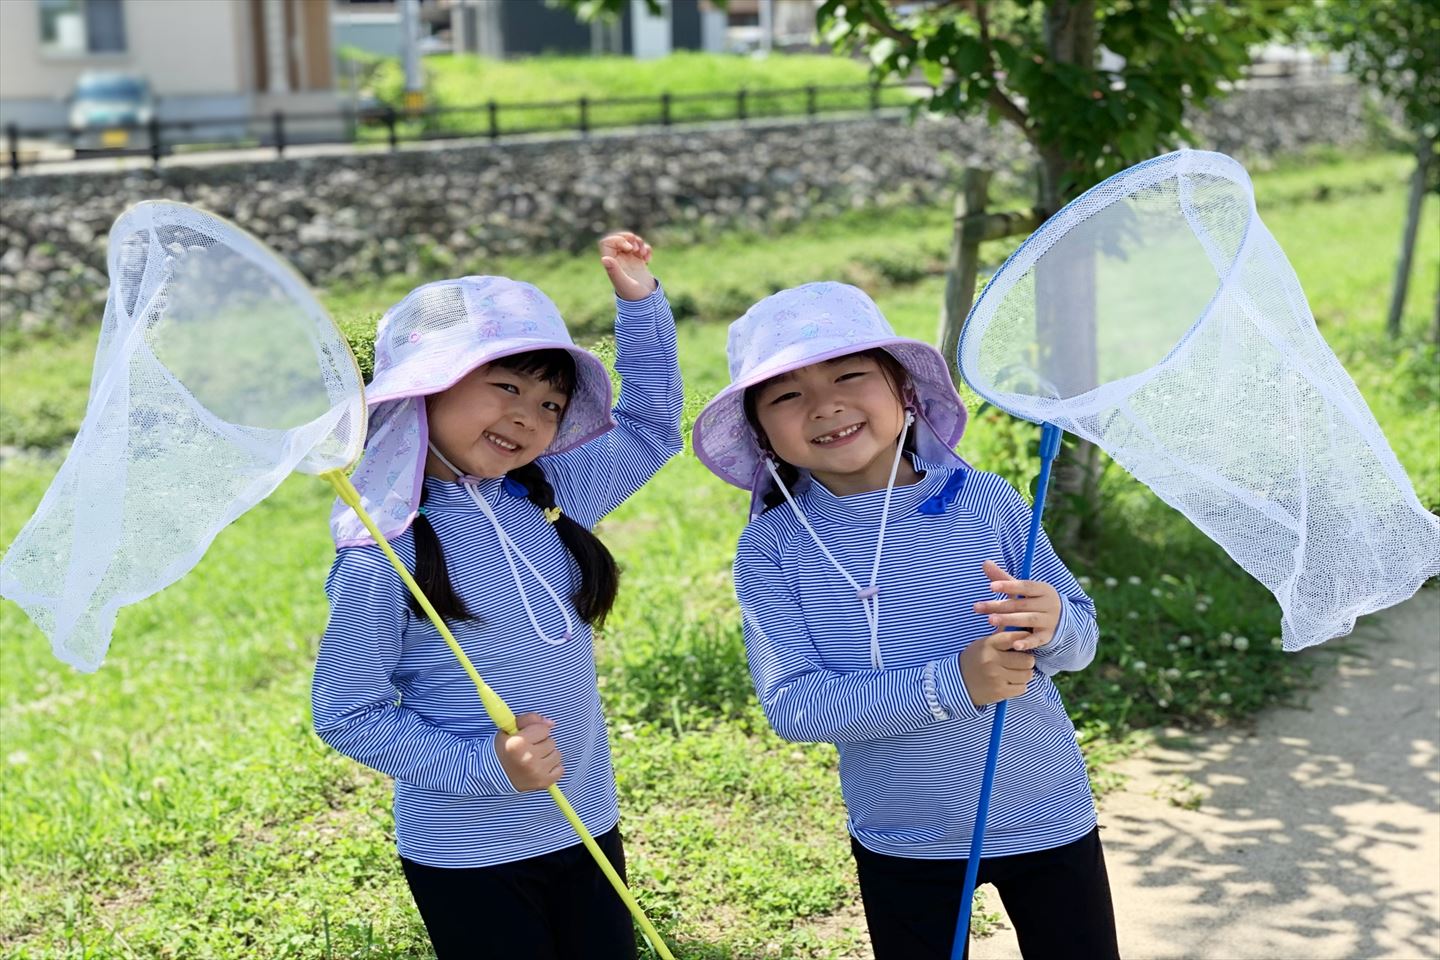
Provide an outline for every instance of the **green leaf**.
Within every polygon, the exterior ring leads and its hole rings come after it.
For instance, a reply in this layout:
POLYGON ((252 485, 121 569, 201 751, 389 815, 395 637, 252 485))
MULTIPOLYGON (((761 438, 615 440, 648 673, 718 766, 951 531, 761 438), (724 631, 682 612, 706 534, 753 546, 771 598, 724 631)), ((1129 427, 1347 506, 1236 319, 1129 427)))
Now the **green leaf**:
POLYGON ((971 76, 981 71, 987 65, 987 52, 983 43, 975 39, 966 37, 957 39, 954 52, 951 58, 951 63, 957 74, 964 76, 971 76))
POLYGON ((869 51, 869 58, 874 66, 882 66, 888 61, 898 47, 898 43, 894 38, 883 37, 872 44, 869 51))

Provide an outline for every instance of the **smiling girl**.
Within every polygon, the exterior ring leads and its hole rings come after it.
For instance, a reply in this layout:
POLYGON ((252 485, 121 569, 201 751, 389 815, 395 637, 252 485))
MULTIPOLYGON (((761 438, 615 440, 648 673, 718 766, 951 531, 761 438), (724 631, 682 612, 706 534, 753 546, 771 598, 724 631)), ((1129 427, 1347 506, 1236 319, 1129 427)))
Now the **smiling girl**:
POLYGON ((834 742, 867 921, 877 960, 949 958, 995 702, 1010 700, 979 879, 997 886, 1026 957, 1115 958, 1117 949, 1109 889, 1086 768, 1052 675, 1085 667, 1093 657, 1098 632, 1093 605, 1041 534, 1031 580, 1014 580, 1025 550, 1031 509, 1001 477, 971 469, 954 452, 967 418, 942 356, 926 344, 896 336, 869 296, 848 284, 812 283, 767 297, 731 326, 728 346, 732 384, 703 409, 693 431, 695 453, 718 476, 752 493, 752 519, 740 538, 733 570, 753 683, 772 728, 787 741, 834 742))
POLYGON ((625 874, 615 782, 598 688, 591 628, 603 621, 615 598, 618 577, 613 557, 589 528, 634 492, 681 448, 680 416, 683 400, 673 319, 663 293, 649 271, 650 247, 632 233, 602 240, 601 261, 617 294, 616 363, 625 391, 612 412, 610 375, 598 358, 574 345, 553 303, 533 286, 499 277, 468 277, 423 285, 386 313, 378 328, 367 451, 353 478, 365 504, 483 677, 505 701, 525 709, 512 736, 500 732, 488 717, 466 674, 350 509, 338 504, 331 523, 339 549, 326 586, 332 612, 318 654, 312 695, 315 730, 329 745, 394 779, 395 836, 406 878, 440 960, 473 956, 630 958, 636 951, 629 914, 544 788, 558 782, 620 875, 625 874))

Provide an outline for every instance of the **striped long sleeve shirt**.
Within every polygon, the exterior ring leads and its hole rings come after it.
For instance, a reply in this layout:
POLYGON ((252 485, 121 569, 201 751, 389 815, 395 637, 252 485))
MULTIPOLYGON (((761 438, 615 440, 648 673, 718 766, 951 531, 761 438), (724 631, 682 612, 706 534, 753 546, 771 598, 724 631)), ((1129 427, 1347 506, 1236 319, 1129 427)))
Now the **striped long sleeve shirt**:
MULTIPOLYGON (((332 610, 318 656, 312 691, 313 722, 320 738, 341 752, 393 778, 396 838, 401 856, 426 865, 457 868, 488 866, 544 854, 579 842, 573 830, 545 791, 518 793, 504 774, 492 742, 497 730, 485 712, 470 679, 428 620, 409 613, 406 590, 378 547, 364 546, 339 549, 325 586, 332 610)), ((518 714, 534 710, 556 722, 552 733, 566 765, 560 785, 590 832, 599 835, 618 823, 618 808, 607 733, 600 702, 591 630, 571 607, 570 616, 579 629, 565 642, 552 646, 537 636, 518 595, 494 529, 460 485, 427 477, 426 514, 439 539, 454 590, 477 619, 448 624, 478 671, 518 714)), ((539 460, 565 514, 589 528, 637 490, 682 447, 680 419, 683 402, 674 323, 662 290, 639 302, 617 300, 616 363, 623 386, 613 413, 618 427, 578 448, 539 460)), ((506 533, 566 602, 578 586, 579 568, 540 509, 496 478, 479 485, 506 533)), ((564 636, 566 618, 522 564, 520 573, 539 624, 552 638, 564 636)), ((415 554, 412 530, 391 541, 399 557, 413 572, 415 554)))
MULTIPOLYGON (((836 743, 849 831, 866 849, 885 854, 926 859, 967 858, 994 707, 975 708, 962 679, 957 655, 970 643, 995 631, 972 604, 995 598, 981 565, 990 558, 1018 577, 1027 537, 1031 509, 1008 483, 992 473, 942 468, 916 461, 923 478, 893 492, 878 580, 880 591, 879 668, 873 663, 868 623, 854 589, 833 567, 786 504, 755 517, 740 537, 734 571, 752 680, 771 726, 787 741, 836 743)), ((1031 577, 1055 585, 1063 605, 1053 641, 1035 651, 1036 669, 1025 694, 1009 702, 982 856, 1012 855, 1060 846, 1086 834, 1097 822, 1084 762, 1052 674, 1084 668, 1093 657, 1097 636, 1094 606, 1041 533, 1031 577)), ((795 498, 818 535, 850 575, 863 582, 873 561, 884 489, 840 498, 813 481, 795 498)))

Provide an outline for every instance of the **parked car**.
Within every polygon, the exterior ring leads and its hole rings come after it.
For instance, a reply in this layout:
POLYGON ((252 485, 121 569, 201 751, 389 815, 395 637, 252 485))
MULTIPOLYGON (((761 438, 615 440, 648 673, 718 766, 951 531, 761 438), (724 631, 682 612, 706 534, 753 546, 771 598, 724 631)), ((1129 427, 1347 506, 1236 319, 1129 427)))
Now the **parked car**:
POLYGON ((140 75, 110 72, 87 72, 81 76, 69 98, 69 121, 76 151, 111 151, 148 150, 150 146, 149 124, 155 112, 156 100, 146 79, 140 75))

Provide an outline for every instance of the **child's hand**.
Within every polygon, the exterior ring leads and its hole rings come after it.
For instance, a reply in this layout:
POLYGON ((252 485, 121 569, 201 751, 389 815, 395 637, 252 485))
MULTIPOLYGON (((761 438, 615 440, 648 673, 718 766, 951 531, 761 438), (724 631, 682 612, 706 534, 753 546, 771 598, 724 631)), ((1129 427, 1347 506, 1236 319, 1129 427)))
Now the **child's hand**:
POLYGON ((988 621, 993 628, 1017 627, 1028 633, 1010 632, 1014 644, 1009 649, 1020 651, 1032 650, 1047 644, 1052 640, 1060 619, 1061 603, 1058 593, 1053 586, 1039 581, 1015 580, 994 561, 986 561, 982 568, 991 582, 991 592, 1011 595, 1017 599, 978 602, 974 606, 975 612, 988 615, 988 621))
POLYGON ((564 773, 562 759, 551 733, 554 722, 534 713, 526 713, 516 718, 517 732, 511 735, 499 730, 494 739, 495 751, 508 778, 516 790, 523 792, 544 789, 559 781, 564 773))
POLYGON ((620 232, 604 237, 599 244, 602 264, 617 295, 623 299, 631 301, 642 300, 655 289, 656 283, 647 266, 653 250, 637 233, 620 232))
POLYGON ((959 656, 961 674, 974 706, 979 707, 1025 694, 1035 662, 1034 655, 1013 649, 1016 639, 1028 637, 1026 632, 1004 631, 973 641, 959 656))

